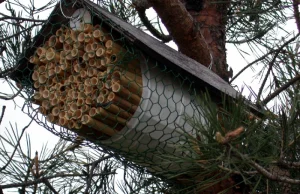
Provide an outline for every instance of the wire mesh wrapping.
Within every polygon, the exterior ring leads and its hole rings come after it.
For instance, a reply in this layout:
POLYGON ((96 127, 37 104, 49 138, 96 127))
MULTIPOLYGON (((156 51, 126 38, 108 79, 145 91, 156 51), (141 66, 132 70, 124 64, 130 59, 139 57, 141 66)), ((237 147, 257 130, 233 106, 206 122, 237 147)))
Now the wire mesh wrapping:
MULTIPOLYGON (((74 15, 70 23, 53 23, 47 25, 49 30, 38 35, 42 40, 40 45, 33 48, 34 52, 27 59, 31 67, 25 82, 34 89, 32 96, 26 103, 24 111, 45 128, 55 134, 65 139, 74 141, 78 136, 88 139, 85 143, 90 144, 89 141, 105 149, 119 153, 126 158, 145 167, 150 171, 160 174, 167 171, 170 175, 189 166, 185 164, 173 164, 166 161, 161 157, 164 153, 193 157, 191 154, 177 149, 178 145, 188 144, 186 135, 195 135, 193 127, 187 122, 186 117, 195 115, 198 110, 195 100, 196 93, 191 80, 179 73, 158 62, 154 59, 146 55, 128 43, 122 34, 117 33, 111 29, 109 22, 95 16, 92 10, 79 9, 73 13, 82 17, 78 23, 74 15)), ((51 15, 61 14, 58 12, 51 15)))
MULTIPOLYGON (((39 33, 34 45, 26 55, 25 60, 31 62, 24 68, 18 69, 22 84, 27 90, 30 97, 25 105, 24 111, 45 128, 62 138, 73 141, 79 136, 88 139, 84 143, 94 148, 99 148, 136 163, 161 176, 172 177, 185 173, 190 173, 202 178, 206 177, 208 181, 202 183, 203 188, 207 187, 208 183, 215 186, 211 177, 226 181, 220 183, 221 191, 230 187, 231 178, 237 177, 237 184, 249 179, 238 176, 229 176, 233 169, 238 169, 253 182, 252 171, 248 174, 249 166, 240 163, 246 159, 228 161, 233 154, 221 145, 225 140, 228 130, 236 129, 236 123, 246 125, 241 115, 244 111, 238 112, 234 118, 229 113, 223 115, 224 119, 216 120, 215 104, 207 106, 212 109, 211 119, 201 118, 210 114, 200 113, 207 104, 196 102, 199 88, 187 74, 167 65, 144 50, 129 39, 137 38, 126 34, 126 28, 118 30, 116 21, 111 24, 110 20, 99 15, 99 10, 89 9, 78 9, 82 6, 71 6, 63 3, 63 7, 72 7, 63 14, 58 8, 51 15, 55 20, 51 19, 39 33), (197 130, 186 120, 190 117, 194 117, 198 126, 197 130), (223 169, 222 174, 214 174, 216 169, 223 169), (72 15, 70 24, 64 15, 72 15), (209 131, 205 131, 207 123, 209 119, 209 131), (191 172, 194 168, 198 172, 191 172)), ((256 155, 256 151, 250 150, 260 142, 263 148, 269 152, 278 148, 279 139, 267 139, 268 135, 263 137, 255 135, 256 139, 247 134, 247 138, 241 134, 240 142, 233 146, 232 150, 236 148, 246 155, 256 155)), ((270 174, 286 174, 274 169, 270 174)), ((264 128, 256 125, 255 134, 259 134, 259 130, 264 128)), ((261 190, 269 184, 268 180, 261 190)), ((247 133, 251 133, 249 127, 247 133)), ((266 169, 271 168, 266 165, 266 169)))

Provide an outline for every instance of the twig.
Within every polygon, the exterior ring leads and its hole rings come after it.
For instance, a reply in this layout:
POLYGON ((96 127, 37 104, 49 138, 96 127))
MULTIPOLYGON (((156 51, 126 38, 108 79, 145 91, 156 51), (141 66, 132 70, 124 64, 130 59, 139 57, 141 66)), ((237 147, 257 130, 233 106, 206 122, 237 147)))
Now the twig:
POLYGON ((39 22, 46 22, 47 20, 30 19, 30 18, 15 17, 6 15, 2 13, 0 13, 0 15, 4 16, 0 18, 0 21, 7 19, 11 19, 19 21, 20 20, 24 21, 39 22))
POLYGON ((238 171, 227 168, 220 165, 217 166, 222 170, 235 174, 239 174, 240 175, 244 174, 251 175, 255 175, 259 173, 258 171, 238 171))
POLYGON ((252 166, 260 173, 264 176, 271 180, 275 181, 284 182, 282 183, 296 184, 300 184, 300 180, 298 179, 292 179, 288 177, 284 176, 280 176, 275 173, 275 174, 272 173, 268 171, 263 167, 259 165, 259 164, 255 162, 245 155, 241 154, 238 150, 231 146, 231 149, 239 158, 244 160, 245 161, 246 161, 252 166))
POLYGON ((93 173, 98 164, 102 161, 107 159, 111 158, 111 156, 107 156, 102 158, 101 158, 89 164, 85 165, 86 166, 92 165, 90 166, 92 166, 90 172, 89 171, 89 176, 87 180, 87 183, 86 188, 84 193, 90 193, 88 192, 91 186, 92 179, 94 175, 94 173, 93 173))
POLYGON ((46 186, 55 194, 59 194, 55 189, 50 183, 48 180, 49 179, 44 179, 44 181, 43 181, 46 186))
POLYGON ((21 93, 22 89, 18 90, 18 92, 11 96, 10 97, 0 96, 0 99, 5 100, 12 100, 13 99, 21 93))
POLYGON ((0 0, 0 4, 4 2, 6 0, 0 0))
POLYGON ((0 78, 3 78, 10 75, 12 73, 18 68, 18 65, 15 66, 11 68, 6 69, 4 70, 0 69, 0 78))
MULTIPOLYGON (((283 45, 279 48, 275 50, 273 50, 269 52, 257 59, 250 63, 242 69, 231 79, 229 83, 231 83, 242 73, 247 69, 256 63, 262 60, 268 56, 269 55, 275 52, 280 52, 285 45, 286 47, 286 44, 283 45)), ((297 36, 292 38, 293 40, 291 41, 295 40, 295 38, 299 36, 299 33, 297 36)))
POLYGON ((3 107, 2 105, 2 112, 0 118, 0 125, 1 125, 4 115, 6 108, 5 104, 3 107))
POLYGON ((229 83, 231 83, 242 73, 247 69, 256 63, 264 59, 269 55, 275 52, 277 52, 278 48, 277 50, 273 50, 269 52, 257 59, 250 63, 242 69, 231 79, 229 83))
POLYGON ((23 128, 17 143, 15 146, 14 150, 8 161, 0 170, 0 172, 4 170, 5 170, 5 168, 9 165, 12 160, 15 153, 20 144, 20 142, 25 131, 30 125, 33 121, 33 118, 29 123, 28 125, 27 125, 23 128))
POLYGON ((83 166, 90 166, 94 164, 97 164, 104 160, 111 158, 113 156, 106 156, 104 157, 103 157, 91 163, 86 164, 83 166))
POLYGON ((262 83, 258 93, 257 100, 258 104, 260 102, 260 98, 264 87, 270 73, 277 57, 280 53, 283 48, 293 41, 297 39, 296 38, 300 35, 299 32, 297 35, 286 42, 282 45, 281 46, 275 53, 274 57, 273 58, 269 64, 268 66, 269 66, 268 70, 262 83))
POLYGON ((299 5, 298 1, 299 2, 298 0, 293 0, 293 4, 294 14, 295 19, 298 31, 300 34, 300 21, 299 14, 299 10, 298 5, 299 5))
POLYGON ((295 168, 299 169, 300 167, 300 162, 293 162, 285 160, 280 160, 279 162, 275 162, 286 167, 291 168, 295 168))
POLYGON ((299 80, 300 80, 300 75, 297 75, 297 76, 292 79, 291 79, 286 83, 276 90, 262 101, 261 104, 265 105, 266 104, 279 94, 290 86, 292 85, 299 80))
POLYGON ((38 26, 38 24, 33 24, 33 25, 24 30, 18 32, 13 34, 13 35, 5 37, 5 38, 0 39, 0 42, 7 40, 14 37, 18 36, 23 33, 27 31, 31 31, 32 28, 36 26, 38 26))
MULTIPOLYGON (((29 186, 40 183, 44 183, 45 180, 48 180, 56 178, 74 177, 83 177, 87 175, 85 174, 73 174, 57 173, 56 175, 45 177, 40 178, 32 181, 28 181, 20 183, 16 183, 4 185, 1 185, 2 189, 14 188, 16 187, 29 186)), ((117 174, 114 172, 109 172, 105 173, 101 173, 93 174, 93 176, 100 176, 104 175, 117 174)))

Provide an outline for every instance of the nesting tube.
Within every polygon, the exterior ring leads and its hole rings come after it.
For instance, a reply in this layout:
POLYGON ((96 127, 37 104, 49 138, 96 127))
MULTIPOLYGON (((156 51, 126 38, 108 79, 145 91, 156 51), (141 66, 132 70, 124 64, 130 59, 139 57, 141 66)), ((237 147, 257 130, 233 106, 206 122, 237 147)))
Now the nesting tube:
POLYGON ((54 61, 59 62, 60 60, 60 54, 53 49, 54 48, 49 48, 46 52, 45 56, 48 61, 54 61))
POLYGON ((132 116, 133 115, 129 113, 123 109, 114 104, 110 103, 109 104, 103 107, 103 108, 112 113, 127 120, 131 118, 132 116))
POLYGON ((96 50, 96 56, 99 57, 103 57, 105 54, 105 50, 106 49, 100 48, 96 50))
POLYGON ((109 41, 106 41, 105 45, 106 49, 106 54, 111 55, 120 55, 121 53, 125 54, 126 52, 126 50, 121 46, 117 43, 111 40, 107 40, 109 41))
POLYGON ((51 106, 49 101, 48 100, 44 100, 42 101, 42 105, 46 110, 50 110, 51 106))
POLYGON ((98 113, 96 108, 94 107, 89 110, 89 115, 93 118, 110 126, 115 126, 116 124, 116 122, 109 119, 105 116, 101 115, 98 113))
POLYGON ((52 123, 55 124, 57 122, 58 118, 58 117, 53 115, 53 113, 52 115, 51 113, 47 115, 46 119, 47 121, 52 123))
POLYGON ((118 83, 114 83, 112 86, 112 91, 116 93, 118 93, 118 95, 123 97, 126 100, 136 105, 139 105, 140 101, 141 98, 138 95, 134 94, 124 87, 118 83))
POLYGON ((98 131, 102 132, 110 136, 112 136, 117 132, 115 131, 107 125, 97 120, 90 117, 90 116, 86 114, 82 116, 81 120, 82 124, 86 125, 95 129, 98 131))
POLYGON ((109 112, 103 108, 102 107, 98 107, 96 110, 97 114, 99 114, 103 119, 107 119, 106 118, 118 123, 123 124, 121 125, 126 125, 127 120, 116 115, 114 115, 109 112))
POLYGON ((77 109, 75 112, 74 111, 72 116, 75 118, 73 119, 81 119, 82 115, 82 110, 81 109, 77 109))
POLYGON ((51 115, 51 121, 64 127, 66 127, 79 134, 85 136, 93 134, 107 139, 125 126, 127 121, 130 120, 136 109, 141 97, 142 91, 142 80, 141 76, 136 75, 136 71, 126 72, 123 69, 125 65, 121 64, 117 66, 113 64, 125 54, 125 49, 121 47, 118 43, 112 41, 110 36, 104 33, 100 27, 94 27, 90 24, 82 25, 82 31, 78 31, 65 28, 58 29, 55 34, 51 36, 43 46, 38 48, 29 61, 35 65, 34 70, 31 76, 34 82, 34 86, 38 91, 33 98, 40 104, 42 114, 47 115, 51 115))
POLYGON ((83 51, 75 48, 73 48, 71 52, 71 55, 73 58, 78 57, 82 57, 84 53, 83 51))
POLYGON ((52 35, 49 39, 49 46, 54 48, 57 49, 61 49, 62 48, 62 44, 59 40, 58 36, 54 35, 52 35))
POLYGON ((39 77, 39 72, 38 71, 34 71, 32 75, 32 80, 34 81, 38 81, 39 77))
POLYGON ((94 29, 93 36, 94 38, 102 42, 106 41, 107 39, 107 37, 103 31, 99 29, 95 30, 94 29))
POLYGON ((112 77, 112 81, 119 80, 120 80, 120 84, 127 88, 130 91, 135 94, 136 94, 140 96, 142 93, 142 89, 141 85, 140 85, 136 82, 132 80, 127 79, 126 76, 122 76, 122 73, 119 71, 115 71, 114 73, 113 71, 112 77))
POLYGON ((62 126, 67 127, 68 123, 68 120, 64 117, 61 118, 60 117, 58 122, 60 126, 62 126))
POLYGON ((42 62, 38 59, 40 58, 35 55, 34 55, 30 57, 29 62, 36 65, 40 65, 41 63, 42 62))
POLYGON ((60 112, 60 109, 58 107, 54 107, 51 112, 54 116, 58 116, 60 112))
POLYGON ((45 55, 46 53, 46 49, 42 47, 38 47, 36 51, 36 54, 40 57, 45 55))
POLYGON ((75 128, 75 121, 73 120, 69 120, 67 124, 68 129, 72 129, 75 128))
POLYGON ((93 31, 93 26, 94 25, 90 24, 85 23, 83 29, 83 30, 85 33, 89 33, 93 31))
POLYGON ((111 92, 110 92, 107 98, 108 102, 112 102, 116 105, 122 108, 132 114, 134 114, 134 113, 137 108, 137 106, 131 103, 116 95, 115 93, 111 92))
POLYGON ((40 87, 40 83, 37 81, 35 81, 34 84, 34 88, 38 89, 40 87))
POLYGON ((47 79, 46 75, 40 75, 38 79, 38 82, 41 84, 45 84, 47 80, 47 79))

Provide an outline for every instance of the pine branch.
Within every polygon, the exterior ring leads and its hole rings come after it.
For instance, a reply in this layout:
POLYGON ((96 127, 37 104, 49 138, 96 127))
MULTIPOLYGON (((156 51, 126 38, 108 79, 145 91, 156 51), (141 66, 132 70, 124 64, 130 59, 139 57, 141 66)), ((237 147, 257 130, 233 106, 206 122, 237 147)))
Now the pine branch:
POLYGON ((288 168, 293 168, 300 169, 300 162, 293 162, 285 160, 281 160, 278 162, 277 163, 284 166, 288 168))
POLYGON ((23 33, 29 31, 31 31, 33 27, 38 26, 39 26, 39 24, 35 24, 35 23, 26 29, 15 33, 11 35, 4 38, 2 38, 1 37, 0 42, 5 41, 18 36, 23 33))
POLYGON ((277 96, 282 92, 288 88, 288 87, 292 85, 296 82, 300 80, 300 74, 297 75, 297 76, 291 79, 286 83, 276 90, 262 101, 261 104, 265 105, 266 104, 271 101, 271 100, 277 96))
POLYGON ((218 165, 219 168, 224 171, 234 174, 243 175, 243 174, 252 175, 256 175, 260 173, 257 171, 238 171, 227 168, 220 165, 218 165))
POLYGON ((266 58, 268 55, 273 54, 273 53, 278 51, 280 49, 275 49, 277 50, 273 50, 269 52, 255 60, 250 63, 243 68, 234 76, 233 77, 230 81, 229 83, 231 83, 241 74, 250 67, 256 63, 266 58))
POLYGON ((293 5, 294 15, 298 31, 299 34, 300 32, 300 24, 299 11, 298 4, 299 6, 299 1, 297 0, 293 0, 293 5))
POLYGON ((14 150, 11 155, 9 159, 6 164, 2 167, 0 168, 0 172, 6 169, 7 166, 9 165, 13 158, 16 152, 18 147, 19 147, 21 139, 22 139, 22 135, 23 136, 25 131, 30 125, 33 121, 33 118, 29 123, 28 125, 27 125, 23 128, 21 133, 19 137, 18 138, 17 144, 15 145, 14 150))
POLYGON ((36 22, 45 22, 48 20, 42 20, 27 18, 18 17, 10 16, 6 15, 2 13, 0 13, 0 15, 4 16, 0 18, 0 22, 1 21, 9 19, 15 20, 21 22, 25 21, 36 22))
MULTIPOLYGON (((87 175, 85 174, 72 174, 58 173, 52 176, 42 177, 38 179, 32 181, 28 181, 20 183, 16 183, 4 185, 1 185, 1 188, 4 189, 20 187, 26 186, 30 186, 35 184, 44 183, 45 180, 48 180, 57 178, 74 177, 84 177, 87 175)), ((105 175, 116 174, 115 172, 109 172, 105 173, 101 173, 93 174, 93 176, 101 176, 105 175)))
POLYGON ((282 49, 290 43, 294 41, 300 34, 299 32, 298 34, 289 40, 287 41, 282 45, 278 49, 275 53, 272 60, 271 61, 268 65, 269 67, 266 74, 264 79, 260 87, 257 98, 257 103, 259 104, 262 92, 266 82, 268 78, 273 66, 275 63, 275 61, 280 53, 282 49))
POLYGON ((6 108, 6 106, 4 104, 2 107, 2 110, 0 118, 0 125, 1 125, 4 115, 6 108))
POLYGON ((50 183, 48 180, 49 179, 44 179, 43 183, 53 192, 51 193, 58 194, 59 194, 55 189, 50 183))
POLYGON ((277 181, 285 183, 294 184, 300 184, 300 180, 298 179, 292 179, 288 177, 284 176, 279 176, 278 174, 270 172, 260 165, 252 160, 247 156, 242 154, 235 148, 231 146, 230 147, 232 152, 234 152, 237 156, 238 157, 244 161, 246 161, 260 173, 267 178, 274 181, 277 181))
MULTIPOLYGON (((5 100, 11 100, 18 96, 22 91, 22 89, 19 90, 13 95, 9 97, 1 96, 0 95, 0 99, 5 100)), ((0 124, 1 124, 1 123, 0 122, 0 124)))

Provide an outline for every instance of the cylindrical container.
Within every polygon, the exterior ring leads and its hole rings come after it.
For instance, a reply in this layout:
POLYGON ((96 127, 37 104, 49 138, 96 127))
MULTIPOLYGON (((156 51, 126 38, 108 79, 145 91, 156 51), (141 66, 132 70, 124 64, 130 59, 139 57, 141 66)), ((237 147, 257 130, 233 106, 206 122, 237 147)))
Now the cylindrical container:
POLYGON ((140 64, 142 69, 142 84, 143 88, 140 102, 137 109, 130 120, 126 124, 124 128, 110 138, 100 143, 119 151, 127 158, 143 166, 147 167, 149 171, 159 173, 165 171, 172 173, 176 173, 184 168, 188 168, 188 165, 173 163, 169 163, 163 160, 163 155, 170 154, 174 156, 189 155, 180 150, 179 146, 187 143, 186 134, 195 136, 195 129, 186 121, 186 116, 194 116, 196 112, 196 106, 191 95, 188 91, 189 87, 184 85, 170 73, 169 74, 161 70, 150 63, 146 64, 140 64))

